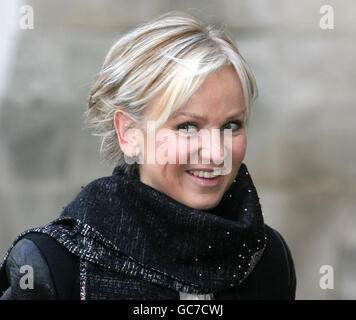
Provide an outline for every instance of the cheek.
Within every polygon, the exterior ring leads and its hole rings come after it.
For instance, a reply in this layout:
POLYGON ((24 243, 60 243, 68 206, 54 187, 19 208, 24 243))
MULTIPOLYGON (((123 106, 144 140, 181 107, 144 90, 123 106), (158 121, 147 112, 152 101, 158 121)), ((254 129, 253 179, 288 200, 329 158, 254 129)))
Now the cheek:
POLYGON ((234 138, 232 142, 232 154, 233 162, 239 164, 243 161, 244 158, 246 153, 247 143, 247 139, 245 133, 234 138))
POLYGON ((179 137, 178 135, 177 140, 175 146, 174 145, 175 149, 176 155, 175 153, 176 159, 176 163, 183 164, 187 164, 190 160, 190 154, 193 150, 191 152, 190 147, 190 145, 189 140, 183 137, 179 137))
POLYGON ((159 163, 163 164, 172 165, 182 163, 184 163, 179 161, 179 160, 182 155, 180 157, 180 153, 184 155, 183 149, 184 149, 179 143, 179 139, 173 136, 169 137, 165 137, 163 141, 156 141, 156 160, 161 159, 159 163))
POLYGON ((172 136, 163 142, 159 141, 156 141, 156 150, 160 149, 162 152, 164 149, 164 156, 168 163, 172 165, 177 164, 187 164, 189 160, 189 141, 184 138, 177 136, 172 136))

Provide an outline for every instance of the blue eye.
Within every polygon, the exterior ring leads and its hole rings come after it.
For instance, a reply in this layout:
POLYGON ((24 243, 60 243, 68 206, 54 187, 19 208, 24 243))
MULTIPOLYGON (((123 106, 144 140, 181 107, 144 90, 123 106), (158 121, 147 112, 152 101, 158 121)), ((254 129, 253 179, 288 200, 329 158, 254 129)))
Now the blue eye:
MULTIPOLYGON (((176 128, 179 132, 179 134, 185 136, 194 135, 198 133, 197 125, 195 123, 191 122, 186 122, 177 126, 176 128)), ((232 129, 232 131, 237 131, 243 127, 243 123, 240 121, 231 121, 222 126, 222 130, 227 129, 232 129)))
POLYGON ((243 127, 241 126, 243 126, 241 121, 232 121, 223 126, 223 129, 233 129, 231 130, 235 131, 239 129, 243 127), (230 125, 230 128, 227 128, 226 125, 228 125, 231 124, 235 125, 235 127, 233 126, 231 127, 230 125))
POLYGON ((196 134, 198 132, 197 128, 195 124, 190 122, 185 122, 187 123, 183 123, 177 126, 177 130, 179 131, 179 134, 185 135, 189 135, 196 134))

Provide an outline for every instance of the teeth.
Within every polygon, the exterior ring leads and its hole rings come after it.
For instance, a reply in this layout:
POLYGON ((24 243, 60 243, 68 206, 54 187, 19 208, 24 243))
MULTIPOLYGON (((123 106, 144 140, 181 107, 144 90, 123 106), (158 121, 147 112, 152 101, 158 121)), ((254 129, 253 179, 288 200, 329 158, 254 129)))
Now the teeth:
POLYGON ((189 171, 189 173, 193 174, 193 175, 205 178, 213 178, 219 175, 220 174, 214 174, 213 170, 212 172, 202 171, 189 171))

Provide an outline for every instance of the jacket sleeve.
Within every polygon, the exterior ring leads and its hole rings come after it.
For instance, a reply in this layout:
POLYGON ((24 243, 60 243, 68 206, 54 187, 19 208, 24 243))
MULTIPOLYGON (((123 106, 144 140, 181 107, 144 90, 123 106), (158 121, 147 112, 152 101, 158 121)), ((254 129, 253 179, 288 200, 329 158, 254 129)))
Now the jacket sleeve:
POLYGON ((11 250, 7 259, 5 269, 7 278, 10 285, 8 289, 4 292, 0 298, 2 300, 33 300, 37 299, 48 300, 56 299, 56 292, 50 270, 45 258, 37 246, 30 239, 23 238, 17 242, 15 246, 11 250))
POLYGON ((285 262, 287 266, 288 274, 288 285, 289 291, 287 299, 295 300, 296 290, 296 275, 294 263, 290 250, 284 239, 278 231, 273 229, 274 232, 279 239, 282 245, 285 258, 285 262))

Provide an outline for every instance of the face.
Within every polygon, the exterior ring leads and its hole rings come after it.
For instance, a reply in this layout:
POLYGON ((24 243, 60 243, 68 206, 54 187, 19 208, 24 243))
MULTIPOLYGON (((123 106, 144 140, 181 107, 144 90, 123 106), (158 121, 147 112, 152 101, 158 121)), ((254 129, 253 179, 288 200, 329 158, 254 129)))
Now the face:
MULTIPOLYGON (((196 209, 210 209, 218 205, 222 197, 231 184, 245 156, 247 143, 244 119, 245 108, 241 83, 233 66, 224 66, 215 72, 208 75, 201 86, 182 108, 172 114, 165 124, 156 129, 156 136, 152 138, 145 132, 144 142, 146 147, 141 144, 140 148, 143 158, 143 163, 139 165, 140 181, 168 195, 181 203, 196 209), (157 159, 159 150, 165 150, 166 163, 157 160, 153 163, 147 162, 148 141, 153 141, 157 159), (208 176, 208 172, 224 166, 223 160, 230 156, 229 165, 231 169, 227 174, 221 174, 212 178, 208 176), (224 129, 231 129, 228 144, 223 136, 224 129), (165 139, 158 138, 157 132, 165 132, 165 139)), ((148 106, 146 119, 150 121, 150 114, 154 114, 156 98, 148 106)))

